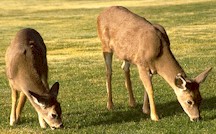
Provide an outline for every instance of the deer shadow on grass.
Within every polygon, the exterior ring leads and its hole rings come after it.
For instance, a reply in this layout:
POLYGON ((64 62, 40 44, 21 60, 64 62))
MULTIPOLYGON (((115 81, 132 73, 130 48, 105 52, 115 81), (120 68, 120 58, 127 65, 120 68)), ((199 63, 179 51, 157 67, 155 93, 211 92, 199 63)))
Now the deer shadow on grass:
MULTIPOLYGON (((89 111, 78 111, 75 113, 70 113, 72 112, 65 113, 67 120, 66 122, 74 122, 72 125, 67 127, 67 124, 65 124, 67 129, 68 128, 74 128, 74 127, 79 129, 92 126, 106 125, 119 124, 127 122, 139 122, 143 120, 150 121, 150 115, 144 114, 142 111, 142 104, 136 104, 138 105, 134 108, 126 108, 122 105, 121 107, 121 104, 116 104, 113 110, 109 111, 105 108, 105 107, 101 109, 95 107, 89 111), (67 118, 67 117, 71 116, 73 118, 67 118)), ((180 105, 178 101, 176 100, 177 101, 173 101, 162 103, 158 103, 156 104, 157 112, 159 116, 161 121, 163 121, 163 118, 169 117, 174 118, 175 115, 184 114, 184 116, 189 118, 183 110, 180 105)), ((210 112, 212 113, 212 111, 216 109, 216 96, 214 97, 208 98, 204 98, 201 107, 201 111, 210 112)), ((205 122, 206 121, 216 119, 216 113, 214 114, 206 115, 202 116, 205 122)))
MULTIPOLYGON (((202 104, 201 107, 201 114, 202 116, 202 111, 206 111, 212 113, 212 111, 216 109, 216 96, 209 98, 203 98, 202 104)), ((205 119, 206 121, 216 119, 216 114, 214 111, 215 114, 211 114, 207 116, 204 117, 204 121, 205 119)))
MULTIPOLYGON (((145 114, 142 112, 142 108, 143 104, 136 104, 138 105, 134 108, 115 108, 111 111, 105 110, 104 111, 99 113, 99 114, 101 118, 100 119, 96 119, 90 123, 92 124, 90 125, 108 125, 121 123, 128 122, 139 122, 143 120, 145 120, 150 121, 151 119, 149 114, 145 114)), ((180 105, 179 105, 177 100, 175 101, 169 102, 161 104, 160 103, 156 105, 158 116, 159 114, 160 119, 162 119, 165 117, 169 116, 173 116, 179 113, 183 112, 180 105)))
MULTIPOLYGON (((93 126, 98 125, 108 125, 121 123, 126 122, 139 122, 142 120, 150 120, 150 116, 142 112, 142 104, 136 104, 138 105, 134 108, 119 108, 115 109, 112 111, 105 110, 98 113, 97 112, 93 113, 98 115, 96 117, 95 115, 95 120, 93 120, 88 124, 93 126)), ((157 112, 161 120, 166 117, 173 116, 180 114, 185 114, 185 116, 189 118, 183 110, 180 105, 178 101, 174 101, 163 103, 158 103, 157 106, 157 112)), ((209 112, 216 109, 216 96, 214 97, 208 98, 204 98, 201 107, 201 114, 202 116, 202 111, 209 112)), ((216 114, 212 114, 209 116, 210 115, 203 116, 204 120, 205 121, 212 120, 216 118, 216 114)))

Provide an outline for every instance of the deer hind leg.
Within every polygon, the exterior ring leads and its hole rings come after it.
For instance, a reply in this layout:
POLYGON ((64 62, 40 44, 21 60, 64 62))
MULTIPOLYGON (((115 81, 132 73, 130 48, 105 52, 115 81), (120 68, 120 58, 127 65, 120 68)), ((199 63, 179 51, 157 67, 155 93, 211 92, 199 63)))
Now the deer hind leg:
POLYGON ((143 108, 143 113, 148 114, 150 114, 149 99, 146 91, 145 89, 144 93, 144 97, 143 106, 142 110, 143 108))
POLYGON ((106 66, 106 84, 108 99, 107 106, 108 110, 111 110, 113 108, 112 93, 112 87, 111 83, 112 75, 112 57, 113 53, 112 52, 108 53, 109 52, 105 52, 103 53, 106 66))
POLYGON ((159 120, 159 118, 157 114, 155 105, 154 100, 153 88, 152 85, 150 72, 146 71, 146 69, 144 67, 138 66, 139 74, 142 82, 144 86, 149 98, 150 108, 150 115, 152 120, 157 121, 159 120))
POLYGON ((19 100, 16 110, 16 120, 19 121, 21 113, 22 110, 24 106, 26 101, 26 97, 24 93, 22 92, 20 92, 19 100))
POLYGON ((10 83, 11 90, 12 92, 11 96, 12 94, 11 99, 12 97, 12 105, 10 117, 10 124, 11 126, 15 125, 17 121, 16 118, 16 110, 17 96, 17 89, 16 91, 10 83))
POLYGON ((129 95, 129 106, 131 107, 135 107, 136 105, 136 104, 133 93, 132 88, 132 86, 130 76, 130 63, 128 61, 124 61, 122 65, 123 66, 121 66, 125 73, 125 85, 128 91, 129 95))

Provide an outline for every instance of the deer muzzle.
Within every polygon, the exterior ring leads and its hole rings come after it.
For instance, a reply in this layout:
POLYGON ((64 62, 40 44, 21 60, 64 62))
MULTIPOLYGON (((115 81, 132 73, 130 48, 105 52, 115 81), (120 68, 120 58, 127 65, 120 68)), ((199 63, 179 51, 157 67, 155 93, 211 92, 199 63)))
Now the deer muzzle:
POLYGON ((52 130, 54 130, 58 128, 64 128, 64 125, 62 124, 61 123, 58 127, 54 126, 51 127, 52 130))
POLYGON ((189 119, 193 122, 197 122, 201 120, 203 118, 200 116, 196 118, 191 118, 189 119))

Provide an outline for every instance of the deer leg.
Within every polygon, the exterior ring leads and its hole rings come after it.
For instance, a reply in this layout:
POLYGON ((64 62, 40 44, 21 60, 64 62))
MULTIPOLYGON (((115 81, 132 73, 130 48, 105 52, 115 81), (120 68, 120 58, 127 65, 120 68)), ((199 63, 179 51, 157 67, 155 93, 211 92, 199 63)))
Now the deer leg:
POLYGON ((143 113, 148 114, 150 113, 149 101, 148 96, 146 90, 144 92, 144 97, 143 106, 142 110, 143 108, 143 113))
POLYGON ((113 108, 112 93, 111 79, 112 75, 112 57, 113 53, 104 52, 103 54, 104 56, 106 67, 106 85, 108 97, 107 107, 109 111, 110 110, 113 108))
POLYGON ((12 105, 10 117, 10 124, 11 126, 15 125, 17 121, 16 120, 16 110, 17 96, 17 91, 13 88, 11 84, 10 85, 12 93, 12 97, 11 95, 12 99, 12 105))
POLYGON ((128 61, 124 61, 122 65, 123 66, 121 66, 125 73, 125 79, 126 77, 125 81, 125 85, 128 91, 129 95, 129 106, 131 107, 135 107, 136 103, 134 97, 132 89, 132 86, 130 76, 130 63, 128 61))
POLYGON ((151 76, 149 72, 147 71, 146 70, 144 67, 138 66, 139 74, 142 82, 144 86, 149 98, 150 108, 150 115, 152 120, 157 121, 159 120, 159 118, 157 114, 154 100, 153 87, 152 88, 151 76))
POLYGON ((46 128, 46 123, 40 114, 38 112, 38 117, 39 123, 41 127, 42 128, 46 128))
POLYGON ((26 97, 24 93, 22 92, 20 92, 19 100, 16 110, 16 120, 19 121, 21 113, 22 110, 24 106, 26 101, 26 97))

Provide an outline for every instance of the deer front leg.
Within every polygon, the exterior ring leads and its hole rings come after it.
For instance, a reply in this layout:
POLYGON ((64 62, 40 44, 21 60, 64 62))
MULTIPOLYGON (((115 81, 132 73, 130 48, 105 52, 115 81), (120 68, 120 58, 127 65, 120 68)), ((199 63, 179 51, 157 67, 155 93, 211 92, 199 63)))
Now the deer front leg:
POLYGON ((16 120, 19 121, 21 113, 22 110, 24 106, 26 101, 26 97, 24 93, 22 92, 20 92, 19 100, 16 110, 16 120))
POLYGON ((157 114, 155 105, 154 101, 153 86, 152 88, 151 76, 150 74, 144 67, 138 66, 139 74, 142 82, 144 86, 149 98, 150 108, 150 115, 152 120, 157 121, 159 120, 159 118, 157 114))
POLYGON ((12 105, 10 117, 10 124, 11 126, 15 125, 17 121, 16 118, 16 110, 17 96, 17 91, 14 89, 13 89, 12 85, 11 87, 12 91, 11 89, 12 93, 12 105))
POLYGON ((123 66, 121 66, 125 73, 125 85, 128 91, 129 95, 129 106, 131 107, 135 107, 136 105, 136 104, 133 93, 132 88, 132 86, 130 76, 130 63, 128 61, 124 61, 122 65, 123 66))
POLYGON ((105 52, 103 53, 104 57, 106 66, 106 84, 108 99, 107 106, 108 110, 111 110, 113 108, 112 93, 112 87, 111 83, 112 75, 112 56, 113 54, 111 53, 105 52))
POLYGON ((38 112, 38 117, 39 123, 41 127, 42 128, 46 128, 46 123, 40 114, 38 112))

